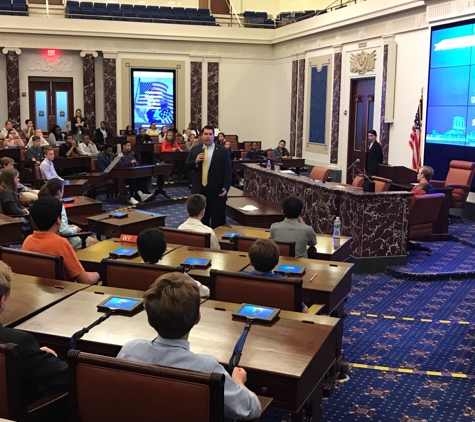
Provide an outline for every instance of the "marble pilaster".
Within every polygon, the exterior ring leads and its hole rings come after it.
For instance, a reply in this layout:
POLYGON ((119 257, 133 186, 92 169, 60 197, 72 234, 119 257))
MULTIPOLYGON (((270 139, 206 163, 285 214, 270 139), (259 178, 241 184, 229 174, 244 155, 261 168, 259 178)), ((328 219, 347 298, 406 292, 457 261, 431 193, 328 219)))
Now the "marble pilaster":
POLYGON ((117 97, 116 74, 116 58, 108 58, 104 57, 103 62, 104 91, 104 119, 107 123, 109 129, 113 135, 117 134, 117 97))
POLYGON ((83 59, 83 75, 84 101, 83 112, 89 132, 92 134, 96 127, 95 95, 96 88, 95 85, 95 59, 98 55, 97 52, 82 51, 80 54, 83 59))
POLYGON ((207 114, 208 122, 214 121, 219 127, 219 62, 208 62, 208 101, 207 114))
POLYGON ((292 60, 292 75, 291 98, 291 110, 290 117, 291 115, 290 130, 290 143, 289 148, 290 154, 294 155, 296 150, 296 140, 297 124, 296 126, 297 108, 298 76, 298 60, 292 60))
POLYGON ((387 74, 388 66, 388 59, 389 47, 386 43, 384 46, 383 67, 381 101, 381 107, 380 128, 379 141, 381 145, 383 153, 383 162, 386 163, 388 162, 389 141, 389 136, 390 132, 388 123, 385 123, 386 105, 387 74))
POLYGON ((334 55, 333 87, 333 89, 331 127, 331 139, 330 162, 332 164, 337 164, 338 162, 339 135, 340 113, 341 78, 342 60, 342 55, 341 51, 336 51, 334 55))
POLYGON ((195 62, 191 61, 191 85, 190 111, 191 121, 195 123, 195 127, 202 129, 202 62, 195 62))
POLYGON ((21 53, 21 49, 10 49, 4 48, 3 52, 6 56, 7 91, 7 96, 8 118, 13 122, 18 131, 21 129, 20 116, 20 95, 19 72, 19 61, 18 57, 21 53))

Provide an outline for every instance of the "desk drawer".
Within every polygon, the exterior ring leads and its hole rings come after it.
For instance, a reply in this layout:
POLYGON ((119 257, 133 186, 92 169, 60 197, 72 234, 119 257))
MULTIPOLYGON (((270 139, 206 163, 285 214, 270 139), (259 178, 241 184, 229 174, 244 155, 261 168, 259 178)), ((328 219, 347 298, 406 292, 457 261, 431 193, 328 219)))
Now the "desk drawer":
POLYGON ((274 398, 272 406, 285 410, 296 410, 296 400, 297 386, 289 378, 289 383, 284 379, 280 380, 282 381, 269 379, 261 375, 254 376, 250 375, 246 384, 250 390, 254 392, 258 395, 263 395, 274 398))

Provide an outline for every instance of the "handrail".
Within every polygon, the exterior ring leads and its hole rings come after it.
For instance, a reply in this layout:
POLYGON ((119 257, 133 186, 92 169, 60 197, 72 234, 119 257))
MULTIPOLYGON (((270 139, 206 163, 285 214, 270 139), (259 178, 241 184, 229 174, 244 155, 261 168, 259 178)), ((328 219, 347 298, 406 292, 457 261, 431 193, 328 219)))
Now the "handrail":
POLYGON ((232 0, 226 0, 226 2, 227 2, 231 12, 231 25, 232 27, 233 20, 232 18, 234 13, 234 15, 238 23, 238 27, 242 27, 242 24, 240 19, 238 15, 235 10, 232 0))

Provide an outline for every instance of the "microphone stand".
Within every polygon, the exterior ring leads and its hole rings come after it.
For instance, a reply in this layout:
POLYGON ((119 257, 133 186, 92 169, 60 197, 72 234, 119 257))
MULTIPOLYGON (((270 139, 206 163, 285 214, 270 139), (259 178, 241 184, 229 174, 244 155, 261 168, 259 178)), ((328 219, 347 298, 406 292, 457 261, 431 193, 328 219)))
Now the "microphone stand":
POLYGON ((357 170, 358 174, 364 178, 365 182, 363 186, 364 193, 365 192, 374 192, 375 190, 375 186, 374 181, 370 178, 363 172, 357 166, 352 167, 357 170))

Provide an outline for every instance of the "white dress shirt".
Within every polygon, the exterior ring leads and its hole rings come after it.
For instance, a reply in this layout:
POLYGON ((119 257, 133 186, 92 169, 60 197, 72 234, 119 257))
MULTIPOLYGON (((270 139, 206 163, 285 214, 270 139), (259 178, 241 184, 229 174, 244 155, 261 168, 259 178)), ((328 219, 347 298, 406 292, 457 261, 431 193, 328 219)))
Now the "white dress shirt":
POLYGON ((81 155, 90 156, 95 156, 99 155, 99 153, 96 146, 93 142, 89 142, 87 146, 84 142, 80 142, 78 146, 79 151, 81 155))
POLYGON ((54 178, 58 178, 61 180, 65 180, 58 176, 56 171, 54 167, 53 161, 47 160, 49 159, 44 159, 41 164, 40 167, 40 171, 43 179, 44 179, 48 180, 54 178))
POLYGON ((180 230, 184 230, 201 233, 211 233, 210 244, 211 249, 220 249, 220 245, 216 236, 212 228, 205 225, 199 220, 195 218, 190 217, 182 224, 177 228, 180 230))

